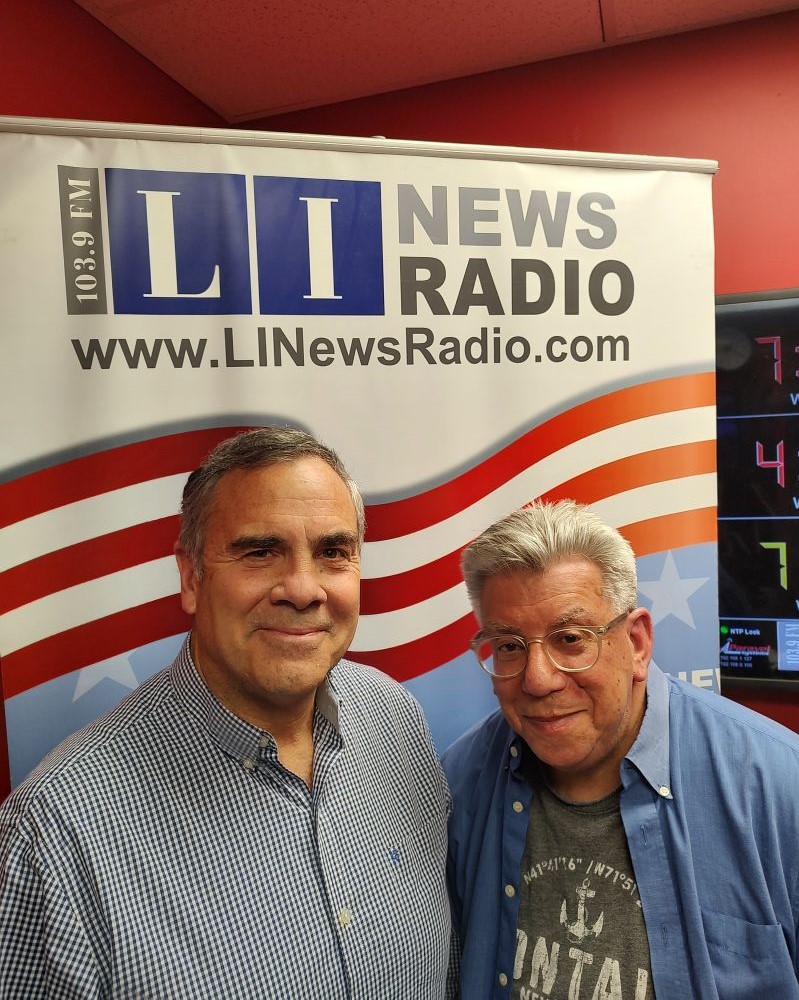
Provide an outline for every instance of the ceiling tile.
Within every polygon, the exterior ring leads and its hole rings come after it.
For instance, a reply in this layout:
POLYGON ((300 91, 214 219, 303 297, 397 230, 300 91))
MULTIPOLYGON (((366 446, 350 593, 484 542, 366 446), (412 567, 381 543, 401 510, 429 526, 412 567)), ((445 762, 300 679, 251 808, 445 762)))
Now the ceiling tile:
POLYGON ((770 2, 766 0, 660 0, 656 3, 648 3, 641 0, 602 0, 603 10, 606 4, 612 9, 616 38, 620 40, 669 34, 788 10, 796 7, 796 2, 770 2))
POLYGON ((777 3, 761 0, 497 0, 490 4, 479 0, 318 0, 76 0, 80 5, 185 88, 232 123, 542 60, 642 37, 649 37, 799 7, 799 1, 777 3))
POLYGON ((593 48, 603 44, 597 0, 572 0, 565 9, 562 0, 503 0, 488 5, 482 0, 368 0, 300 0, 267 4, 253 0, 84 0, 81 5, 182 85, 230 121, 244 120, 277 112, 333 102, 534 61, 556 55, 593 48))

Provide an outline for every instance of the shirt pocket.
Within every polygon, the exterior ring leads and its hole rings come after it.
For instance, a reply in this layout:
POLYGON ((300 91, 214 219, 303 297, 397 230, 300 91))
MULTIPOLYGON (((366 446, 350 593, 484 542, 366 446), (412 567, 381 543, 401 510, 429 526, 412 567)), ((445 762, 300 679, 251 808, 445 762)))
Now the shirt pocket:
POLYGON ((755 924, 734 916, 701 909, 706 942, 718 996, 724 1000, 750 1000, 754 997, 775 998, 782 1000, 799 1000, 799 987, 782 926, 778 924, 755 924))

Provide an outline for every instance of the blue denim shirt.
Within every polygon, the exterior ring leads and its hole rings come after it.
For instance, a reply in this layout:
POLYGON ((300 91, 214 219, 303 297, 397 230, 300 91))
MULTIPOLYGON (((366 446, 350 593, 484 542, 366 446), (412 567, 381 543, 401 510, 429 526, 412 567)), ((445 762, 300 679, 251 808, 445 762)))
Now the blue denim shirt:
MULTIPOLYGON (((749 1000, 753 997, 799 1000, 797 977, 799 912, 799 737, 784 728, 722 697, 676 680, 651 664, 647 686, 647 709, 638 737, 621 766, 621 812, 641 898, 648 938, 654 988, 658 1000, 749 1000)), ((458 740, 443 757, 454 801, 451 820, 448 870, 454 921, 461 941, 461 1000, 504 1000, 511 995, 519 893, 507 894, 505 886, 518 887, 533 792, 520 770, 522 742, 497 711, 458 740)))

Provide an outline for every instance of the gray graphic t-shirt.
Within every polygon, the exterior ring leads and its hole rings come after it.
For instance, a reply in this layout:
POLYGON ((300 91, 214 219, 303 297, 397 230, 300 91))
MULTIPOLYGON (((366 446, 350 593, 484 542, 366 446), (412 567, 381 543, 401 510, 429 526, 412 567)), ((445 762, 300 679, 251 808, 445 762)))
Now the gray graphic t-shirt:
POLYGON ((522 864, 513 991, 514 1000, 654 1000, 648 945, 638 890, 620 814, 618 791, 594 803, 571 803, 560 799, 548 788, 534 768, 525 768, 536 790, 522 864))

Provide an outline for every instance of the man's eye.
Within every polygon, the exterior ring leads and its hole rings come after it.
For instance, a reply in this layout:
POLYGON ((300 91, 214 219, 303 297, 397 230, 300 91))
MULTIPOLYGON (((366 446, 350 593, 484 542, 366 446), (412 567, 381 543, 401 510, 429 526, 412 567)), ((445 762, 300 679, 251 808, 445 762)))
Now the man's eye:
POLYGON ((497 656, 505 657, 518 655, 523 652, 524 648, 518 641, 511 639, 495 642, 495 651, 497 656))
POLYGON ((551 634, 550 641, 555 647, 570 649, 584 647, 591 638, 590 633, 580 629, 564 629, 551 634))
POLYGON ((273 551, 272 549, 264 548, 247 551, 249 552, 246 553, 247 558, 258 559, 263 559, 271 555, 273 551))
POLYGON ((326 559, 334 560, 337 559, 342 559, 347 557, 347 553, 343 548, 337 547, 329 547, 322 550, 322 556, 326 559))

